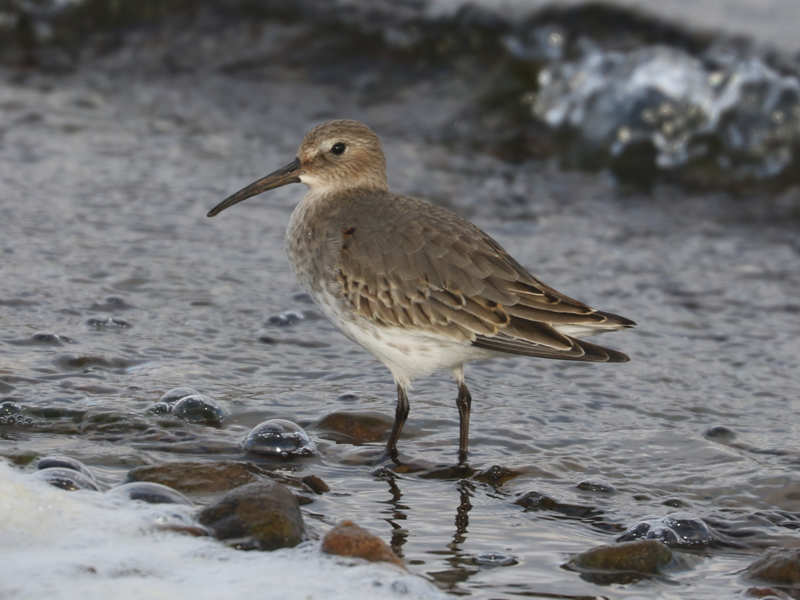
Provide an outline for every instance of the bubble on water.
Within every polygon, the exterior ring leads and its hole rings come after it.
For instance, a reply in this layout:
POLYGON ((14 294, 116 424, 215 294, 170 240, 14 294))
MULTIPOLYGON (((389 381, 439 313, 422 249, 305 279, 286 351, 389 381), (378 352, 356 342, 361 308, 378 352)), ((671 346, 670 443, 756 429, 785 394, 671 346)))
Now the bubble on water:
POLYGON ((167 503, 191 505, 192 503, 188 498, 179 492, 165 485, 152 482, 137 481, 120 485, 111 489, 107 493, 111 495, 123 497, 133 500, 143 501, 148 503, 157 504, 167 503))
POLYGON ((645 519, 616 538, 618 542, 631 541, 641 539, 654 539, 659 540, 670 546, 706 546, 711 544, 716 540, 707 524, 701 519, 689 513, 675 513, 665 516, 645 519))
POLYGON ((204 394, 198 393, 186 396, 177 401, 172 408, 172 414, 177 417, 187 422, 215 426, 220 426, 225 418, 225 411, 210 397, 204 394))
POLYGON ((164 393, 158 401, 169 404, 173 404, 179 400, 187 396, 200 394, 199 392, 193 388, 189 387, 178 387, 171 389, 164 393))
POLYGON ((38 470, 42 470, 52 468, 70 469, 81 473, 96 483, 94 476, 87 466, 76 459, 67 456, 59 455, 49 455, 38 459, 36 466, 38 470))
POLYGON ((253 428, 246 437, 242 445, 246 452, 285 458, 292 456, 310 456, 316 452, 316 448, 306 432, 298 425, 291 421, 282 419, 272 419, 261 423, 253 428))
POLYGON ((38 479, 45 481, 51 485, 68 491, 85 490, 98 491, 98 487, 94 480, 80 471, 77 471, 71 468, 57 467, 51 467, 36 471, 32 476, 38 479))

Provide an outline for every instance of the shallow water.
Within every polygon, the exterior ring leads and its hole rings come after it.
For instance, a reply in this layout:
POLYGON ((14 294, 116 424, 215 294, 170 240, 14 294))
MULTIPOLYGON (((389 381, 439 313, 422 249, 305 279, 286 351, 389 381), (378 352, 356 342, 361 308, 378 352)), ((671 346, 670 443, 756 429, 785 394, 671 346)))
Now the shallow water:
MULTIPOLYGON (((30 472, 33 457, 64 453, 88 464, 103 487, 120 484, 131 467, 180 460, 244 459, 240 444, 251 427, 270 418, 291 419, 307 429, 319 454, 280 463, 278 471, 319 475, 332 489, 302 508, 313 539, 346 517, 377 533, 405 558, 411 572, 452 593, 480 597, 718 597, 741 594, 752 585, 740 572, 769 546, 798 546, 800 503, 797 357, 800 352, 800 242, 794 188, 730 195, 694 192, 657 182, 646 189, 621 186, 609 174, 563 171, 552 161, 508 162, 427 136, 428 125, 455 113, 462 82, 418 81, 407 95, 375 96, 368 81, 345 87, 312 71, 259 56, 259 70, 233 75, 212 60, 216 51, 248 53, 247 39, 231 51, 240 30, 233 22, 214 38, 193 30, 168 41, 160 30, 130 33, 121 47, 65 75, 5 69, 0 88, 0 197, 6 210, 0 226, 0 403, 0 453, 30 472), (282 249, 284 227, 303 186, 279 189, 208 220, 204 212, 229 193, 290 159, 309 124, 340 115, 368 121, 384 139, 391 188, 442 202, 482 226, 543 281, 572 296, 638 321, 639 327, 595 340, 631 354, 630 364, 585 365, 516 358, 472 365, 466 371, 473 397, 470 469, 454 469, 458 433, 455 387, 446 373, 417 382, 410 396, 411 414, 399 446, 406 468, 376 470, 372 463, 382 444, 335 443, 318 421, 335 410, 394 414, 394 388, 387 370, 340 335, 297 288, 282 249), (704 521, 714 539, 680 556, 663 575, 600 584, 561 567, 574 554, 610 542, 644 520, 673 513, 704 521), (221 428, 187 423, 148 411, 166 390, 185 384, 213 397, 227 413, 221 428), (531 491, 556 500, 538 511, 513 502, 531 491), (188 71, 163 64, 200 55, 210 62, 188 71), (510 469, 514 476, 498 479, 492 465, 510 469)), ((185 552, 220 552, 247 585, 253 554, 208 548, 209 542, 180 538, 185 552)), ((298 30, 267 23, 249 41, 280 56, 298 30)), ((67 582, 69 559, 55 552, 36 563, 50 594, 67 582)), ((3 486, 43 495, 43 506, 76 501, 2 471, 3 486)), ((87 592, 165 581, 146 568, 133 580, 109 568, 108 577, 87 592)), ((76 531, 54 529, 40 543, 68 549, 76 531)), ((3 568, 5 590, 25 595, 25 576, 3 568)), ((186 570, 178 593, 190 596, 207 584, 186 570)), ((280 554, 299 566, 315 548, 280 554)), ((4 511, 30 524, 25 504, 4 511)), ((111 526, 108 540, 126 537, 111 526)), ((149 537, 135 545, 147 554, 149 537)))

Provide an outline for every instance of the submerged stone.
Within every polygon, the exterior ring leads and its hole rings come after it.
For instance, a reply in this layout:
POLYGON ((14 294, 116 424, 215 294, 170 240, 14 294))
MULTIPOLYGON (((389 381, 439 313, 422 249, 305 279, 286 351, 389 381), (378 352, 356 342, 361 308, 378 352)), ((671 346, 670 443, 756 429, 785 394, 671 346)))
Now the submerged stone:
POLYGON ((256 469, 246 463, 234 462, 204 463, 194 462, 178 462, 156 465, 152 465, 137 467, 128 472, 127 477, 128 481, 144 481, 162 484, 184 493, 193 494, 212 493, 229 490, 257 480, 256 469))
POLYGON ((71 468, 61 467, 50 467, 36 471, 33 476, 46 482, 56 487, 69 491, 85 490, 98 491, 99 489, 97 484, 92 477, 88 476, 82 472, 71 468))
POLYGON ((578 483, 576 487, 583 491, 606 494, 613 494, 615 491, 614 487, 608 484, 601 482, 586 480, 578 483))
POLYGON ((310 456, 315 453, 316 447, 303 428, 291 421, 283 419, 272 419, 263 422, 254 427, 248 434, 243 442, 243 448, 248 452, 252 453, 285 458, 293 456, 310 456))
POLYGON ((341 522, 326 534, 323 540, 321 548, 323 552, 336 555, 360 558, 374 562, 389 562, 404 568, 404 563, 383 540, 349 520, 341 522))
POLYGON ((703 520, 688 513, 674 513, 666 516, 644 520, 626 531, 618 537, 617 541, 622 542, 640 539, 659 540, 670 546, 689 547, 708 546, 715 541, 714 537, 708 526, 703 520))
POLYGON ((110 316, 104 319, 94 318, 88 319, 86 323, 89 327, 99 330, 119 330, 126 329, 131 327, 130 323, 123 320, 114 318, 110 316))
POLYGON ((326 484, 324 480, 317 476, 312 474, 302 478, 302 482, 310 488, 314 493, 318 494, 322 494, 326 492, 330 491, 330 487, 326 484))
POLYGON ((272 481, 259 481, 235 488, 215 503, 203 509, 198 516, 200 523, 210 528, 216 537, 242 549, 252 549, 273 550, 279 548, 296 546, 304 538, 304 525, 297 500, 287 487, 272 481))
POLYGON ((191 505, 192 503, 188 498, 179 492, 165 485, 157 483, 142 481, 136 481, 123 484, 111 489, 107 493, 117 496, 125 497, 131 500, 138 500, 154 504, 163 504, 161 503, 191 505))
POLYGON ((335 412, 327 415, 320 420, 317 425, 321 429, 333 433, 332 439, 337 442, 354 443, 366 443, 380 441, 387 437, 393 423, 393 419, 380 413, 352 412, 335 412))
POLYGON ((504 484, 508 481, 520 475, 520 471, 515 471, 511 469, 497 465, 493 465, 487 469, 474 475, 474 478, 479 481, 495 486, 500 486, 504 484))
POLYGON ((148 410, 150 412, 157 415, 162 415, 171 413, 172 409, 172 405, 165 402, 157 402, 149 407, 148 410))
POLYGON ((759 580, 782 586, 800 586, 800 549, 796 548, 791 549, 775 548, 768 551, 766 555, 758 559, 746 568, 745 572, 748 578, 759 580))
POLYGON ((669 564, 672 559, 672 552, 665 544, 655 540, 641 540, 610 545, 604 545, 593 548, 574 557, 564 566, 568 568, 582 572, 628 573, 649 574, 656 574, 663 567, 669 564))
POLYGON ((67 337, 55 333, 45 332, 39 332, 31 335, 31 342, 35 344, 60 346, 66 343, 71 343, 74 341, 67 337))
POLYGON ((211 398, 204 394, 193 394, 182 398, 175 403, 172 409, 172 414, 177 417, 183 420, 191 423, 202 424, 220 427, 225 417, 225 413, 221 407, 211 398))
POLYGON ((549 496, 535 491, 531 491, 523 495, 516 500, 515 504, 522 506, 527 510, 531 510, 538 511, 542 510, 555 512, 563 514, 569 517, 580 518, 595 517, 602 514, 600 510, 594 507, 588 506, 564 503, 556 500, 549 496))

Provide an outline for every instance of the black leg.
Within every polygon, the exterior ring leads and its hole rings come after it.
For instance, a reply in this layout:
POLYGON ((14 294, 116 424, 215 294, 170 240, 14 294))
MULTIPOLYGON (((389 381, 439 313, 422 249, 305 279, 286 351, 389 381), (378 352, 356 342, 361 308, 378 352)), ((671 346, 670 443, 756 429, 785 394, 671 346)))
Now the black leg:
POLYGON ((459 411, 460 421, 459 450, 459 465, 466 462, 468 447, 470 413, 471 405, 471 395, 465 383, 462 380, 459 384, 459 391, 457 401, 457 406, 459 411))
POLYGON ((397 442, 405 422, 409 413, 409 401, 404 387, 399 384, 397 386, 397 394, 398 398, 394 423, 386 447, 386 453, 396 464, 398 461, 397 442))

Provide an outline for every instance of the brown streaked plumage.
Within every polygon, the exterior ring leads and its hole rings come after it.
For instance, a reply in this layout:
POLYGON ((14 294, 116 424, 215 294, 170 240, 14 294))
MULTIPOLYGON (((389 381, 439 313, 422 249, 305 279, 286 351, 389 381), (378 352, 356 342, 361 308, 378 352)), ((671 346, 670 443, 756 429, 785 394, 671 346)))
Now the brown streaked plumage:
POLYGON ((457 381, 460 422, 459 461, 466 460, 471 397, 462 377, 464 362, 508 353, 585 362, 627 362, 626 354, 589 343, 574 336, 634 326, 630 319, 594 309, 540 282, 483 231, 450 211, 422 200, 388 192, 384 157, 378 137, 364 124, 342 119, 315 127, 306 135, 293 162, 235 193, 209 212, 209 217, 257 193, 292 182, 304 182, 311 189, 294 211, 287 231, 288 254, 301 283, 305 285, 326 314, 347 336, 364 346, 390 369, 397 385, 398 403, 394 426, 387 444, 387 454, 397 461, 396 443, 408 413, 407 389, 412 379, 441 368, 452 369, 457 381))

